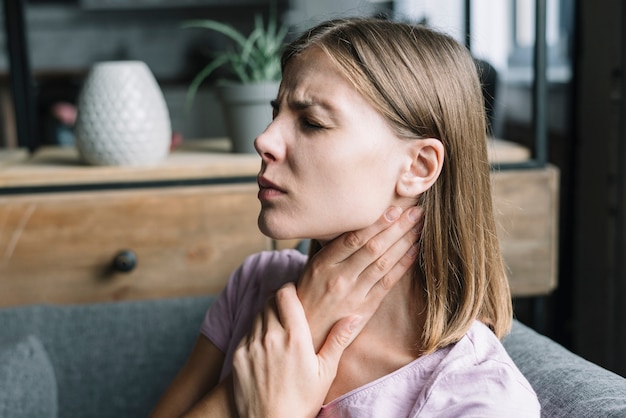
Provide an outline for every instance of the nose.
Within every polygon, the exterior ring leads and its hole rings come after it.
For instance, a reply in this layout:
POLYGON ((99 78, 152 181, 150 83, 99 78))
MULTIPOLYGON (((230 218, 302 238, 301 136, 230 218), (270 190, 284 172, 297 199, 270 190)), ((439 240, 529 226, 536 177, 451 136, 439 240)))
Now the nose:
POLYGON ((277 161, 282 160, 285 155, 285 143, 281 134, 278 123, 275 119, 268 126, 254 141, 254 146, 257 152, 261 157, 264 162, 277 161))

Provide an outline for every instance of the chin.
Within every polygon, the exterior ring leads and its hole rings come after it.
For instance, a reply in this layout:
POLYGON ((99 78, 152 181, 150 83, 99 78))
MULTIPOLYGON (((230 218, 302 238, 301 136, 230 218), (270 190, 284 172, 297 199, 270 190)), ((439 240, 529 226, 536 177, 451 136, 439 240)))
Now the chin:
POLYGON ((360 229, 374 222, 376 220, 360 219, 325 219, 313 223, 307 222, 304 216, 290 214, 290 215, 262 208, 257 219, 258 228, 264 235, 272 239, 279 240, 308 239, 314 239, 322 243, 327 243, 331 241, 347 231, 360 229))
POLYGON ((266 236, 272 239, 279 240, 284 240, 298 238, 284 229, 284 225, 281 225, 281 222, 270 222, 264 217, 260 215, 258 219, 258 227, 261 232, 266 236))
POLYGON ((305 230, 301 228, 297 230, 286 228, 286 222, 279 220, 272 220, 262 216, 259 216, 258 221, 258 228, 264 235, 272 239, 279 240, 293 240, 314 239, 326 244, 341 234, 341 232, 336 232, 330 233, 327 231, 317 231, 305 230))

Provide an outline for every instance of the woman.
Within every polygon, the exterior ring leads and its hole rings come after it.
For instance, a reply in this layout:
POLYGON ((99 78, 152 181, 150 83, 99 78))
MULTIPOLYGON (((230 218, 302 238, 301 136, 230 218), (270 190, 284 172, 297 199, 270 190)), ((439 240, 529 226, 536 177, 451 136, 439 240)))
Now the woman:
POLYGON ((289 45, 282 56, 283 78, 274 107, 274 120, 254 143, 263 161, 259 176, 260 230, 274 239, 312 237, 309 259, 293 251, 267 252, 250 257, 232 276, 228 286, 208 312, 190 358, 156 408, 154 416, 325 416, 539 416, 539 406, 534 392, 498 341, 510 328, 512 313, 510 295, 494 225, 485 137, 485 116, 481 91, 473 61, 465 49, 448 36, 418 26, 373 19, 345 19, 320 24, 289 45))

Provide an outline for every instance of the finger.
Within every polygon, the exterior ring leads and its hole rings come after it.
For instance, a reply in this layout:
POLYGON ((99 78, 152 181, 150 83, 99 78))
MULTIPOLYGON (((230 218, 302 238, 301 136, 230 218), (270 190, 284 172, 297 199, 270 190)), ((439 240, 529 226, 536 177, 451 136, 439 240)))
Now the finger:
POLYGON ((346 268, 362 271, 359 281, 365 280, 364 285, 371 286, 376 281, 383 277, 409 249, 417 239, 420 226, 419 223, 422 218, 423 213, 423 209, 417 207, 413 207, 403 213, 399 219, 390 226, 369 240, 368 243, 356 252, 345 263, 346 268))
POLYGON ((318 353, 318 357, 320 362, 320 371, 324 377, 331 381, 336 375, 339 362, 344 351, 356 337, 364 325, 361 316, 351 316, 338 321, 332 328, 324 344, 318 353))
POLYGON ((332 253, 336 262, 343 261, 358 251, 372 238, 384 230, 390 227, 402 215, 403 209, 399 207, 392 206, 386 210, 384 214, 373 224, 365 228, 355 231, 344 233, 327 245, 329 253, 332 253))
POLYGON ((264 309, 256 315, 254 323, 254 327, 251 333, 251 338, 261 340, 263 335, 267 332, 266 319, 266 311, 270 300, 266 301, 264 309))
POLYGON ((263 311, 261 313, 262 322, 262 326, 260 331, 262 335, 266 335, 272 323, 278 322, 275 295, 266 300, 263 311))
POLYGON ((392 264, 390 268, 385 272, 381 272, 379 267, 372 267, 367 269, 367 273, 363 272, 363 277, 359 279, 358 283, 360 291, 364 293, 364 299, 363 308, 360 313, 367 317, 374 313, 386 295, 404 276, 414 265, 417 257, 417 245, 412 238, 407 241, 408 248, 398 242, 394 247, 395 250, 405 251, 397 257, 395 255, 389 259, 392 264))
POLYGON ((417 257, 417 244, 414 243, 394 265, 387 274, 386 274, 372 286, 366 297, 368 301, 367 306, 374 311, 385 296, 414 265, 417 257))
POLYGON ((284 328, 291 332, 296 332, 310 334, 309 328, 304 309, 297 295, 296 288, 294 283, 287 283, 277 291, 275 297, 277 318, 284 328))
POLYGON ((257 314, 254 318, 252 326, 249 332, 244 335, 239 342, 237 346, 236 351, 245 350, 246 352, 256 339, 257 339, 262 335, 263 325, 263 312, 257 314))
MULTIPOLYGON (((359 283, 370 287, 387 275, 395 268, 397 271, 397 263, 404 262, 409 266, 414 260, 417 253, 416 243, 419 237, 421 225, 418 223, 411 228, 397 240, 397 232, 385 231, 379 235, 388 234, 390 236, 376 238, 386 242, 396 240, 381 256, 364 269, 359 278, 359 283)), ((407 228, 404 227, 398 231, 402 232, 407 228)), ((395 229, 400 226, 394 226, 395 229)))

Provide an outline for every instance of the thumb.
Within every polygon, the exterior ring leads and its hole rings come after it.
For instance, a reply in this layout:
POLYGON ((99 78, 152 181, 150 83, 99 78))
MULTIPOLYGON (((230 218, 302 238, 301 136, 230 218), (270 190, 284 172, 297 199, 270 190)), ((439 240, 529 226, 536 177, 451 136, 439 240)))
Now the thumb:
POLYGON ((363 319, 359 316, 350 316, 340 320, 333 326, 328 335, 324 344, 318 352, 318 357, 320 364, 321 371, 329 377, 334 378, 336 374, 339 361, 343 353, 358 334, 358 329, 363 319))

